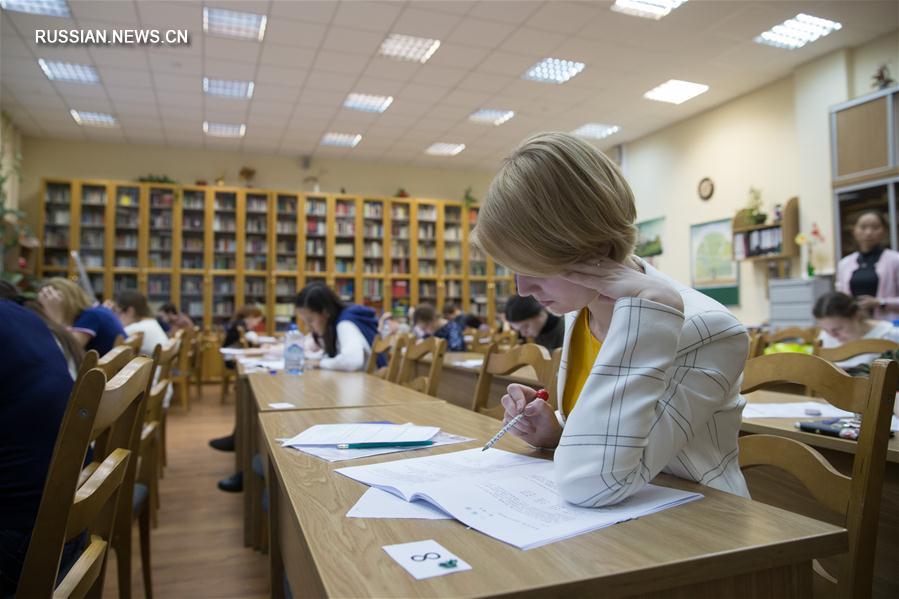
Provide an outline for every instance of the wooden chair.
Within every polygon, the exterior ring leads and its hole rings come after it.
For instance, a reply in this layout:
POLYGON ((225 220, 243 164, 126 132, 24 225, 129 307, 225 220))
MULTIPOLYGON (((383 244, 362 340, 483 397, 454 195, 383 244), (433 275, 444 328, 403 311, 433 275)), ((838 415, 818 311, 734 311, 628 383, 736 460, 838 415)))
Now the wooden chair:
POLYGON ((749 339, 749 350, 747 359, 749 359, 763 355, 763 351, 765 346, 765 339, 763 333, 751 333, 749 339))
POLYGON ((198 401, 202 399, 203 371, 202 364, 204 347, 203 346, 203 339, 200 328, 195 326, 193 332, 191 343, 191 358, 190 362, 191 368, 191 376, 195 385, 197 398, 198 401))
POLYGON ((504 350, 508 350, 518 344, 519 341, 518 332, 511 330, 496 333, 493 337, 493 342, 497 344, 497 346, 504 350))
MULTIPOLYGON (((222 357, 223 362, 222 375, 221 398, 221 403, 225 405, 229 387, 232 381, 236 380, 236 361, 235 364, 235 368, 228 368, 224 361, 224 357, 222 357)), ((240 347, 246 349, 250 347, 250 345, 245 335, 246 330, 242 327, 237 327, 239 335, 239 341, 240 347)))
POLYGON ((100 368, 104 373, 108 380, 112 378, 136 355, 136 351, 129 345, 123 344, 115 347, 98 359, 95 363, 94 367, 100 368))
POLYGON ((182 407, 187 412, 190 408, 189 404, 190 400, 190 381, 192 366, 193 354, 196 342, 193 328, 188 328, 179 330, 174 337, 180 341, 179 353, 172 372, 169 378, 182 407))
POLYGON ((832 404, 844 410, 863 414, 850 478, 840 473, 816 450, 801 442, 774 435, 753 434, 741 437, 739 457, 741 468, 768 465, 785 471, 796 477, 816 500, 845 519, 849 535, 849 551, 837 578, 815 562, 815 595, 850 597, 870 596, 872 589, 873 563, 893 401, 899 375, 899 365, 893 361, 877 360, 872 367, 870 377, 852 377, 822 358, 798 353, 763 356, 749 360, 745 366, 742 392, 746 393, 775 384, 787 382, 803 384, 832 404))
POLYGON ((142 346, 144 334, 143 332, 138 332, 125 338, 120 335, 116 337, 116 339, 113 346, 126 345, 132 348, 136 354, 139 354, 142 346))
POLYGON ((475 353, 486 354, 494 342, 494 335, 492 332, 488 331, 473 330, 470 351, 475 353))
POLYGON ((820 330, 816 327, 805 328, 797 327, 789 327, 765 334, 766 345, 784 341, 797 340, 806 345, 814 345, 817 341, 820 330))
POLYGON ((442 370, 447 344, 446 340, 432 336, 407 346, 402 361, 402 368, 397 382, 404 386, 436 397, 440 377, 442 370), (416 377, 417 365, 427 355, 431 356, 428 375, 416 377))
POLYGON ((382 339, 380 335, 376 335, 373 341, 372 348, 366 367, 366 372, 392 382, 397 382, 401 364, 403 351, 407 344, 409 339, 407 335, 401 334, 395 334, 386 339, 382 339), (377 368, 377 356, 386 352, 390 352, 387 366, 379 368, 377 368))
MULTIPOLYGON (((154 350, 154 357, 157 365, 158 375, 154 376, 154 384, 165 379, 171 381, 172 374, 181 349, 181 340, 177 338, 172 338, 164 345, 157 345, 158 351, 154 350)), ((168 408, 163 407, 161 402, 161 414, 158 420, 159 439, 158 444, 159 453, 158 464, 158 474, 161 479, 163 475, 163 468, 167 463, 167 416, 168 408)))
POLYGON ((48 598, 52 596, 66 597, 101 596, 108 548, 113 534, 114 526, 123 497, 130 499, 130 493, 123 493, 133 448, 138 439, 147 390, 153 368, 152 359, 141 357, 134 359, 108 382, 100 369, 94 368, 85 372, 76 382, 57 437, 35 525, 22 569, 17 596, 48 598), (86 530, 89 534, 89 544, 60 583, 56 585, 63 545, 81 535, 86 530), (94 461, 82 469, 87 450, 94 441, 94 461))
POLYGON ((487 407, 494 375, 508 375, 525 366, 532 366, 540 385, 548 391, 550 405, 557 407, 556 379, 561 359, 561 348, 554 350, 551 354, 542 346, 530 343, 516 346, 505 352, 499 350, 496 344, 491 344, 484 359, 478 379, 472 406, 474 411, 502 419, 504 412, 503 406, 487 407))
POLYGON ((838 362, 850 359, 860 355, 869 354, 875 354, 878 356, 883 353, 889 351, 895 351, 899 348, 899 344, 885 339, 859 339, 834 348, 815 347, 815 354, 824 359, 833 362, 838 362))

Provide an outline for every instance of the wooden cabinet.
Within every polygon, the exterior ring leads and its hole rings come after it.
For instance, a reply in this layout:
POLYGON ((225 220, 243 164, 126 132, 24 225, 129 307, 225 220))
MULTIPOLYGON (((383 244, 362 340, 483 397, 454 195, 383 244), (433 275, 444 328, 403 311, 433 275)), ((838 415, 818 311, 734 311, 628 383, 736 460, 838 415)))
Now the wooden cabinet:
POLYGON ((306 193, 286 191, 106 181, 44 179, 39 223, 43 242, 39 255, 39 276, 78 276, 68 251, 77 249, 97 297, 105 299, 125 289, 138 289, 147 295, 153 309, 172 301, 207 330, 226 324, 241 305, 256 304, 264 308, 269 332, 284 331, 293 323, 295 294, 306 284, 317 280, 332 286, 344 300, 402 314, 418 302, 431 302, 439 309, 449 301, 493 324, 508 296, 515 292, 512 274, 469 246, 468 239, 479 209, 456 201, 306 193))
POLYGON ((897 159, 897 147, 899 143, 899 132, 897 122, 899 111, 899 86, 870 94, 832 107, 830 114, 833 186, 839 187, 899 174, 899 163, 897 159))

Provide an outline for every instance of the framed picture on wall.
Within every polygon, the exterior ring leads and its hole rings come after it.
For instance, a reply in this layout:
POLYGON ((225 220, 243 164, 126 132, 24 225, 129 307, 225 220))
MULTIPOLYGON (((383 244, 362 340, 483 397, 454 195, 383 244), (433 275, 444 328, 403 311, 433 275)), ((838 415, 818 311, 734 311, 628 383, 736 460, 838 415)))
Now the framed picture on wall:
POLYGON ((637 240, 634 252, 638 256, 642 258, 649 258, 663 254, 663 245, 662 238, 665 220, 664 216, 654 219, 638 222, 636 224, 638 230, 637 235, 637 240))
POLYGON ((733 260, 733 243, 732 220, 728 218, 715 221, 691 225, 691 287, 726 305, 739 305, 739 276, 738 263, 733 260))

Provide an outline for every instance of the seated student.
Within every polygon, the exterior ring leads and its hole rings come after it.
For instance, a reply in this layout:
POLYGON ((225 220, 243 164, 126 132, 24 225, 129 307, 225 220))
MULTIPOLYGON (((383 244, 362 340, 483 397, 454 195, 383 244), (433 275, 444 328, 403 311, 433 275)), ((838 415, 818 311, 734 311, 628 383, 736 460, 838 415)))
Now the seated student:
POLYGON ((165 303, 160 307, 157 318, 168 326, 167 333, 173 335, 179 330, 193 328, 194 324, 189 315, 183 312, 179 311, 175 304, 171 303, 165 303))
MULTIPOLYGON (((65 413, 73 385, 64 354, 49 328, 35 312, 8 300, 0 300, 0 337, 5 341, 0 352, 0 379, 2 386, 0 393, 0 598, 14 596, 41 500, 44 486, 62 419, 65 413)), ((63 549, 60 577, 64 576, 85 546, 87 537, 85 533, 68 544, 63 549)))
POLYGON ((633 193, 615 164, 588 142, 566 133, 544 133, 529 138, 508 156, 490 185, 473 234, 474 245, 516 274, 519 295, 531 295, 545 307, 565 316, 565 331, 558 385, 560 410, 558 414, 528 386, 512 384, 502 399, 506 421, 523 412, 525 417, 512 432, 534 446, 555 451, 555 479, 560 494, 566 501, 589 508, 617 503, 639 491, 662 471, 736 494, 749 496, 738 462, 738 434, 745 400, 739 394, 743 368, 748 352, 748 335, 739 321, 718 302, 670 278, 634 255, 636 214, 633 193))
MULTIPOLYGON (((825 294, 818 298, 813 308, 813 313, 821 330, 819 337, 824 348, 831 348, 862 339, 883 339, 899 343, 899 330, 891 322, 870 318, 862 307, 858 299, 838 291, 825 294)), ((844 369, 871 363, 880 356, 877 354, 862 354, 834 364, 844 369)))
POLYGON ((94 349, 102 356, 114 347, 115 340, 119 335, 126 336, 123 326, 114 313, 105 307, 95 306, 95 301, 76 283, 63 277, 55 277, 46 281, 38 292, 38 301, 48 316, 59 324, 68 327, 81 346, 88 350, 94 349))
POLYGON ((389 312, 385 311, 379 319, 378 331, 382 339, 386 339, 393 335, 398 333, 402 334, 409 333, 410 329, 407 323, 402 319, 397 319, 389 312))
POLYGON ((444 318, 438 318, 434 307, 429 304, 419 304, 414 311, 414 326, 421 331, 421 338, 432 336, 447 340, 447 351, 465 351, 464 330, 462 325, 455 321, 449 321, 444 318))
MULTIPOLYGON (((320 360, 311 359, 307 363, 308 367, 345 371, 360 371, 365 367, 374 337, 378 332, 378 321, 372 308, 342 302, 335 292, 323 283, 316 282, 308 285, 301 290, 296 299, 296 315, 303 320, 312 332, 315 342, 325 351, 320 360)), ((386 366, 386 357, 378 356, 378 366, 386 366)))
POLYGON ((453 302, 445 302, 442 312, 445 319, 449 321, 454 321, 464 325, 465 313, 453 302))
POLYGON ((521 337, 532 338, 533 342, 543 346, 550 351, 562 346, 564 335, 564 319, 549 312, 535 299, 531 296, 524 297, 516 295, 508 299, 505 308, 505 316, 512 329, 519 333, 521 337))
POLYGON ((73 380, 77 377, 77 372, 85 353, 84 348, 80 346, 78 342, 67 328, 54 321, 47 316, 39 303, 21 295, 16 287, 6 281, 0 281, 0 299, 10 300, 34 312, 50 330, 63 353, 66 358, 68 369, 73 380))
POLYGON ((146 297, 137 290, 124 290, 118 294, 115 300, 115 312, 124 327, 125 333, 129 336, 139 333, 143 333, 142 345, 139 353, 148 356, 152 356, 156 346, 165 344, 169 339, 157 321, 152 315, 146 297))

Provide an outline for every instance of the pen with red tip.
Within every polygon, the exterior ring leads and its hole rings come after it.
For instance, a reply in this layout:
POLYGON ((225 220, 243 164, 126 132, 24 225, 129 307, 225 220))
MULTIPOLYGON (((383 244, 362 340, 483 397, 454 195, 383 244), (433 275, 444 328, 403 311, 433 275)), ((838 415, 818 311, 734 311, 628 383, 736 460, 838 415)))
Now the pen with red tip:
MULTIPOLYGON (((481 451, 485 451, 494 445, 525 416, 524 411, 513 418, 507 423, 486 443, 481 451)), ((536 398, 548 401, 549 397, 548 391, 545 389, 541 389, 536 392, 536 398)))

